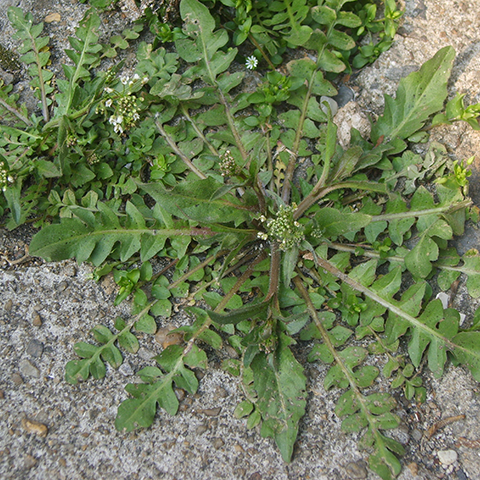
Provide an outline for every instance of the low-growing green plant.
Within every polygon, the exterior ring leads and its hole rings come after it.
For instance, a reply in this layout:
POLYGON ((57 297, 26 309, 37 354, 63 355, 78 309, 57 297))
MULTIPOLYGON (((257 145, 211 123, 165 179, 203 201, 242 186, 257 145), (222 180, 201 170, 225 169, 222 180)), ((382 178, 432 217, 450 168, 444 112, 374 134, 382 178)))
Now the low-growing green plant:
MULTIPOLYGON (((217 28, 209 9, 197 0, 183 0, 179 7, 184 26, 172 52, 140 42, 135 72, 120 74, 121 64, 93 75, 107 48, 98 43, 99 16, 88 12, 67 53, 73 64, 64 66, 65 79, 56 79, 57 92, 48 89, 52 78, 47 69, 48 45, 29 16, 12 7, 8 14, 19 34, 34 82, 44 82, 39 92, 43 115, 28 114, 4 88, 1 105, 13 125, 3 125, 0 146, 5 210, 11 229, 38 211, 37 223, 43 226, 30 243, 30 254, 50 260, 73 258, 96 265, 95 279, 112 272, 120 288, 116 303, 132 297, 132 318, 93 328, 96 344, 81 342, 74 347, 79 358, 66 364, 66 380, 71 383, 106 376, 106 362, 116 369, 123 361, 122 351, 135 354, 140 344, 134 332, 156 333, 157 321, 167 322, 177 301, 182 298, 193 321, 175 331, 183 335, 184 344, 169 346, 138 374, 143 382, 126 385, 129 396, 119 407, 115 427, 128 431, 153 424, 158 407, 173 415, 179 407, 174 387, 195 393, 199 384, 194 369, 208 367, 203 344, 219 350, 227 342, 240 357, 224 361, 223 369, 237 376, 245 397, 235 410, 235 416, 247 418, 247 428, 259 427, 261 436, 273 437, 285 461, 290 461, 307 398, 306 376, 295 354, 298 343, 311 346, 307 361, 331 364, 323 386, 342 390, 335 407, 345 431, 360 433, 372 469, 385 480, 397 476, 404 447, 384 432, 400 425, 392 393, 374 391, 375 379, 381 374, 410 399, 423 400, 426 394, 417 370, 424 361, 436 376, 441 376, 448 358, 469 368, 476 380, 480 380, 480 338, 478 314, 468 328, 460 327, 459 313, 432 296, 436 290, 447 290, 458 278, 465 278, 469 295, 480 296, 480 257, 475 250, 460 256, 448 241, 464 232, 465 221, 478 221, 478 211, 466 195, 468 171, 462 163, 451 161, 444 147, 432 142, 424 158, 408 148, 413 140, 426 136, 431 125, 459 120, 475 121, 475 107, 463 107, 463 97, 444 106, 454 55, 452 47, 444 47, 418 71, 401 80, 395 99, 386 95, 384 114, 373 123, 369 140, 352 130, 352 141, 346 150, 338 144, 329 102, 320 98, 336 95, 336 88, 323 77, 329 55, 322 40, 304 43, 316 53, 316 61, 308 57, 292 60, 286 65, 287 75, 271 71, 253 94, 241 89, 245 71, 232 67, 237 53, 226 30, 217 28), (367 359, 377 355, 382 371, 367 359), (160 272, 154 258, 167 261, 160 272)), ((334 39, 335 26, 354 15, 343 10, 343 2, 330 2, 317 8, 334 39)))

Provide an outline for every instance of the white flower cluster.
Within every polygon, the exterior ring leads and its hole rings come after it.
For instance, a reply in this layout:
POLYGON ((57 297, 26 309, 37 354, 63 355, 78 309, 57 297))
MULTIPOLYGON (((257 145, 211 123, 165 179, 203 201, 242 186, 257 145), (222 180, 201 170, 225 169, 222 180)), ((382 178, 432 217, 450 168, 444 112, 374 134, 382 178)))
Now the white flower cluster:
POLYGON ((10 175, 9 174, 8 169, 5 163, 1 161, 0 166, 0 186, 3 192, 5 192, 7 188, 8 185, 14 182, 14 178, 10 175))
POLYGON ((219 164, 221 175, 225 177, 237 175, 240 171, 236 163, 234 158, 231 153, 230 150, 226 150, 220 157, 220 164, 219 164))
POLYGON ((114 113, 109 116, 108 122, 113 126, 116 133, 121 134, 135 126, 137 121, 140 119, 138 102, 144 99, 138 98, 132 93, 131 88, 143 85, 149 81, 148 77, 141 78, 137 73, 130 77, 124 74, 120 78, 121 83, 125 86, 124 92, 120 92, 110 87, 105 87, 104 91, 109 96, 97 110, 96 112, 105 113, 107 109, 114 109, 114 113))
POLYGON ((132 87, 138 83, 140 80, 143 85, 149 81, 148 77, 144 77, 143 79, 136 73, 131 77, 127 76, 129 75, 124 74, 120 76, 120 80, 123 85, 130 87, 132 87))
POLYGON ((299 245, 304 238, 304 228, 299 222, 294 219, 293 214, 297 209, 297 205, 294 203, 290 206, 281 206, 275 218, 266 218, 263 214, 259 218, 260 221, 265 224, 266 232, 258 232, 257 237, 263 240, 267 240, 269 238, 278 242, 281 250, 285 251, 297 245, 299 245))

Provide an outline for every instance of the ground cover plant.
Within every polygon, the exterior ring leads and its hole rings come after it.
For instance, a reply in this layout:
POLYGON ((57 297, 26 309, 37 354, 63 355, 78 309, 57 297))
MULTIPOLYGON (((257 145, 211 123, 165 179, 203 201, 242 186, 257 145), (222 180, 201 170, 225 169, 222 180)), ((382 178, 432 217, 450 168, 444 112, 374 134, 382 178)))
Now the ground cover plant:
MULTIPOLYGON (((49 42, 31 16, 11 7, 8 15, 19 36, 21 61, 27 64, 39 102, 39 114, 27 112, 9 86, 1 88, 0 107, 7 122, 1 126, 2 206, 9 229, 32 219, 41 228, 30 244, 30 254, 52 260, 71 258, 96 265, 95 278, 112 273, 120 288, 115 303, 132 298, 132 317, 93 328, 95 343, 79 342, 73 347, 79 358, 66 364, 66 381, 73 383, 107 375, 106 363, 117 369, 123 361, 122 351, 135 354, 140 344, 134 332, 155 333, 159 323, 166 324, 180 300, 193 322, 173 331, 182 341, 167 346, 151 365, 137 372, 143 382, 126 385, 128 397, 118 408, 116 428, 127 431, 152 425, 159 406, 172 416, 180 406, 174 389, 195 393, 199 384, 194 370, 207 368, 205 345, 216 350, 229 343, 240 357, 224 361, 223 368, 238 378, 245 397, 233 414, 247 419, 247 428, 259 427, 261 436, 273 437, 285 461, 290 461, 307 398, 306 377, 292 347, 301 344, 309 347, 308 361, 330 364, 323 386, 342 390, 335 410, 346 432, 359 432, 372 470, 385 479, 394 478, 400 471, 403 447, 387 433, 399 425, 393 393, 375 391, 375 379, 382 374, 409 399, 424 400, 425 390, 417 370, 424 362, 436 376, 441 376, 448 358, 467 367, 476 380, 480 380, 480 315, 461 325, 459 313, 433 296, 461 278, 472 297, 480 296, 480 257, 475 250, 460 256, 448 241, 463 233, 466 221, 478 222, 478 210, 467 196, 469 160, 451 160, 442 144, 431 143, 426 156, 415 154, 411 145, 427 139, 429 130, 439 124, 465 120, 478 129, 479 105, 465 107, 461 94, 446 103, 448 82, 454 58, 453 48, 444 47, 418 71, 401 80, 395 98, 386 97, 384 114, 372 123, 370 138, 364 139, 354 129, 349 147, 338 145, 330 98, 337 93, 331 75, 348 69, 348 53, 358 46, 349 31, 362 28, 364 20, 342 0, 318 1, 297 25, 278 35, 286 42, 278 49, 301 45, 311 54, 286 62, 284 75, 275 69, 266 72, 260 85, 251 94, 241 87, 247 67, 237 65, 239 39, 217 24, 208 7, 197 0, 182 0, 179 13, 184 24, 172 37, 174 48, 140 42, 137 48, 138 62, 133 72, 124 73, 121 61, 104 71, 98 66, 140 36, 141 26, 135 25, 104 45, 98 41, 99 15, 89 10, 66 52, 72 63, 64 66, 64 78, 54 79, 49 69, 49 42), (386 360, 381 370, 369 360, 376 356, 386 360), (308 33, 306 42, 291 40, 308 33)), ((246 66, 253 68, 271 54, 256 40, 246 66)), ((292 2, 273 2, 275 8, 290 11, 292 2)))

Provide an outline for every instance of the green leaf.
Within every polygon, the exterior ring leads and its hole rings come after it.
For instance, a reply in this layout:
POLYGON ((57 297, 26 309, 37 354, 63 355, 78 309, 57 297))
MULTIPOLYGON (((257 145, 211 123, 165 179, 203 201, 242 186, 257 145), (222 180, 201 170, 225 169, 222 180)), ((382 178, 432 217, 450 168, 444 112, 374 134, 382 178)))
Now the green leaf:
POLYGON ((412 336, 408 346, 409 355, 415 367, 420 365, 425 349, 429 344, 428 353, 428 364, 430 369, 437 378, 441 376, 447 357, 448 342, 453 336, 457 334, 459 319, 459 314, 456 310, 450 309, 443 310, 441 299, 430 302, 423 313, 418 320, 440 335, 433 335, 426 331, 417 327, 412 329, 412 336))
POLYGON ((460 363, 468 367, 476 381, 480 382, 480 332, 462 332, 453 337, 452 342, 456 345, 453 350, 453 354, 460 363))
POLYGON ((136 337, 131 333, 127 331, 118 336, 118 341, 120 346, 125 350, 130 353, 135 353, 138 351, 139 347, 139 343, 136 337))
POLYGON ((124 389, 129 393, 136 398, 124 400, 119 406, 115 423, 115 427, 120 431, 130 431, 140 427, 149 427, 153 422, 157 407, 157 404, 171 415, 175 415, 178 409, 178 401, 173 389, 173 385, 172 374, 163 377, 159 382, 152 384, 128 384, 124 389))
POLYGON ((261 435, 265 437, 274 437, 283 459, 289 463, 298 431, 298 422, 305 412, 306 398, 306 381, 302 367, 295 358, 289 348, 294 341, 284 334, 280 334, 277 348, 271 362, 264 353, 257 354, 251 364, 254 375, 254 384, 258 397, 255 404, 262 417, 261 435))
POLYGON ((432 59, 424 63, 418 72, 415 72, 400 80, 395 100, 385 94, 385 114, 379 118, 372 128, 371 135, 372 142, 376 144, 382 136, 385 142, 398 137, 404 139, 410 136, 422 128, 429 116, 442 109, 444 101, 447 96, 447 83, 452 68, 455 52, 452 47, 448 46, 438 51, 432 59))
POLYGON ((195 180, 178 184, 177 186, 170 190, 157 183, 153 184, 139 184, 142 190, 149 194, 157 202, 169 213, 183 219, 206 223, 227 223, 234 222, 236 226, 251 217, 251 209, 242 205, 242 202, 229 193, 220 198, 215 198, 215 194, 223 185, 211 177, 204 180, 195 180))
POLYGON ((207 7, 196 0, 182 0, 180 8, 180 12, 181 16, 184 21, 184 30, 186 34, 193 38, 200 37, 196 42, 189 39, 180 39, 175 42, 178 54, 186 61, 192 63, 202 58, 205 53, 210 57, 229 40, 225 31, 218 32, 214 35, 212 33, 215 27, 215 22, 207 7))
POLYGON ((351 232, 355 232, 368 225, 371 222, 372 216, 360 213, 346 213, 330 207, 320 209, 315 216, 315 219, 319 229, 323 236, 327 237, 338 236, 351 232))
POLYGON ((471 296, 476 298, 480 296, 480 257, 477 252, 473 251, 474 252, 467 252, 463 257, 464 264, 461 268, 461 271, 467 274, 468 278, 466 284, 468 291, 471 296))
POLYGON ((234 416, 239 419, 248 415, 253 411, 254 407, 253 403, 247 400, 244 400, 238 404, 234 411, 234 416))
POLYGON ((430 273, 433 267, 431 262, 437 260, 439 253, 438 245, 427 235, 423 235, 417 244, 405 257, 405 264, 412 274, 425 279, 430 273))
POLYGON ((231 311, 227 313, 219 313, 212 311, 206 311, 209 317, 215 322, 221 325, 232 324, 237 324, 244 320, 259 318, 257 317, 262 316, 267 309, 270 303, 269 301, 268 301, 257 304, 249 305, 231 311))
POLYGON ((143 332, 149 334, 153 334, 157 331, 157 326, 155 320, 151 315, 145 314, 136 322, 135 323, 135 330, 143 332))
POLYGON ((77 218, 62 218, 60 224, 48 225, 35 235, 30 246, 30 255, 42 257, 51 261, 56 261, 75 257, 79 263, 89 260, 96 266, 100 265, 109 256, 117 242, 121 244, 120 252, 122 261, 127 260, 142 247, 142 243, 146 241, 148 245, 146 256, 153 256, 155 249, 162 249, 166 238, 187 236, 196 232, 187 226, 180 229, 161 229, 137 228, 132 217, 127 217, 134 228, 122 228, 116 213, 111 210, 103 203, 99 203, 98 207, 102 212, 96 216, 95 226, 86 225, 77 218), (151 242, 151 237, 162 239, 154 243, 151 242))

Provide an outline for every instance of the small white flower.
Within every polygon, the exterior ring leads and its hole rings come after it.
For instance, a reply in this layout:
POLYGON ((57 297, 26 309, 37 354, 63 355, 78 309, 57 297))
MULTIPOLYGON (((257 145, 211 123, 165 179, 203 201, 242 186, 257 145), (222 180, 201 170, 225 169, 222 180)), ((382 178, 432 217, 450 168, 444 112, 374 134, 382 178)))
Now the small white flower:
POLYGON ((114 131, 117 133, 123 133, 123 129, 122 124, 123 120, 123 116, 117 116, 113 115, 109 118, 108 122, 114 126, 114 131))
POLYGON ((106 93, 113 93, 114 91, 113 89, 109 87, 105 87, 104 89, 106 93))
POLYGON ((260 222, 262 222, 262 223, 266 221, 267 220, 265 216, 263 215, 262 214, 259 218, 260 222))
POLYGON ((107 107, 111 107, 113 103, 112 99, 108 99, 105 103, 106 108, 107 107))
POLYGON ((127 84, 129 81, 129 77, 126 75, 122 75, 121 77, 120 75, 120 80, 123 85, 127 85, 127 84))
POLYGON ((254 55, 247 57, 246 62, 245 64, 247 69, 253 70, 257 67, 258 63, 258 60, 254 55))
POLYGON ((267 240, 268 238, 268 234, 264 232, 258 232, 257 235, 257 237, 263 240, 267 240))

